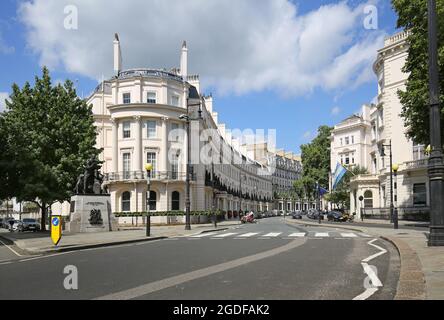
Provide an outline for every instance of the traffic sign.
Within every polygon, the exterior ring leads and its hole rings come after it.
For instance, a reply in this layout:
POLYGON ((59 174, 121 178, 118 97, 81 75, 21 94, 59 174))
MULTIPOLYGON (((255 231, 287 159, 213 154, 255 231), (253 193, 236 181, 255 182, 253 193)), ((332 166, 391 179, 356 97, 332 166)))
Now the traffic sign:
POLYGON ((52 242, 56 245, 58 244, 60 240, 62 235, 61 220, 62 217, 60 216, 53 216, 55 215, 51 216, 51 236, 52 242))

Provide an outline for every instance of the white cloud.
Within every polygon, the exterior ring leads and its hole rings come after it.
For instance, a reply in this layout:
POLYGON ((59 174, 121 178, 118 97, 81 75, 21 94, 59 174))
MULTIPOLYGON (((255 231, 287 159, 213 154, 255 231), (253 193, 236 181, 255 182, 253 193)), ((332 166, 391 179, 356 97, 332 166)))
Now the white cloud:
POLYGON ((200 74, 204 86, 213 85, 221 92, 242 94, 253 91, 273 90, 287 96, 310 93, 315 89, 334 90, 357 86, 372 79, 371 65, 383 40, 382 31, 365 30, 363 26, 363 4, 354 8, 345 1, 336 4, 326 5, 304 15, 298 14, 296 5, 287 0, 246 0, 240 1, 208 0, 135 0, 119 1, 97 0, 36 0, 22 3, 19 10, 20 19, 27 27, 27 45, 40 56, 40 63, 53 68, 63 67, 68 71, 100 79, 102 74, 112 75, 112 42, 114 33, 119 32, 122 46, 124 68, 146 67, 161 68, 170 68, 178 66, 180 45, 185 38, 189 47, 189 72, 200 74), (78 7, 78 30, 65 30, 64 25, 64 7, 69 3, 78 7))
POLYGON ((9 93, 5 92, 0 92, 0 112, 3 112, 5 110, 6 106, 5 99, 9 98, 9 93))
POLYGON ((333 107, 331 111, 331 115, 338 115, 341 111, 340 107, 336 107, 338 106, 334 107, 333 107))

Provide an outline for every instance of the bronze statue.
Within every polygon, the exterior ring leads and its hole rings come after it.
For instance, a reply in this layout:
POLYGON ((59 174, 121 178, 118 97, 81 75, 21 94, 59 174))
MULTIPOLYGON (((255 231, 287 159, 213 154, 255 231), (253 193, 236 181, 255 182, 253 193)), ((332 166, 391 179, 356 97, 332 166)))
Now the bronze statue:
POLYGON ((75 194, 102 194, 103 190, 101 186, 103 181, 103 176, 100 172, 101 166, 104 161, 100 161, 96 156, 92 156, 87 162, 84 169, 84 173, 79 175, 76 185, 75 190, 75 194))

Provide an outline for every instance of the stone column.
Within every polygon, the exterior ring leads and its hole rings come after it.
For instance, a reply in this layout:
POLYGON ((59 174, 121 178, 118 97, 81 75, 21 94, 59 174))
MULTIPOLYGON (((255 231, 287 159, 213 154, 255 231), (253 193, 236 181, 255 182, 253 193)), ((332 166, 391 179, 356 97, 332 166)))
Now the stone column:
POLYGON ((118 120, 114 118, 111 118, 112 124, 112 134, 113 138, 112 143, 112 170, 115 174, 116 173, 118 172, 118 120))
POLYGON ((139 116, 134 116, 134 117, 136 124, 135 147, 134 151, 135 157, 135 171, 140 172, 142 172, 142 141, 142 130, 141 117, 139 116))
POLYGON ((162 161, 159 166, 161 171, 166 173, 168 170, 168 118, 163 116, 162 121, 162 147, 161 149, 162 161))

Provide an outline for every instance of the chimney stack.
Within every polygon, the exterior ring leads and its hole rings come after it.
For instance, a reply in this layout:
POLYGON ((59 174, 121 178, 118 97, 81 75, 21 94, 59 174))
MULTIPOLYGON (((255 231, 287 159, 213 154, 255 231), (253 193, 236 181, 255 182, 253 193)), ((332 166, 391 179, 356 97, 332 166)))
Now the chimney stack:
POLYGON ((117 76, 121 70, 122 64, 122 59, 121 54, 120 43, 119 38, 117 33, 115 33, 115 39, 113 43, 114 49, 114 72, 115 72, 117 76))
POLYGON ((184 41, 182 47, 180 62, 180 71, 181 75, 185 81, 187 80, 188 72, 187 67, 188 61, 188 51, 186 41, 184 41))

